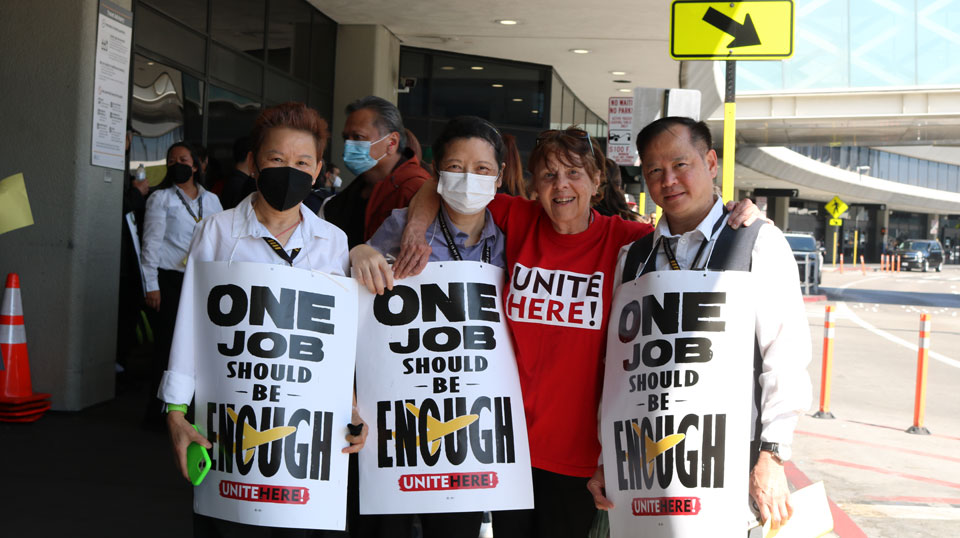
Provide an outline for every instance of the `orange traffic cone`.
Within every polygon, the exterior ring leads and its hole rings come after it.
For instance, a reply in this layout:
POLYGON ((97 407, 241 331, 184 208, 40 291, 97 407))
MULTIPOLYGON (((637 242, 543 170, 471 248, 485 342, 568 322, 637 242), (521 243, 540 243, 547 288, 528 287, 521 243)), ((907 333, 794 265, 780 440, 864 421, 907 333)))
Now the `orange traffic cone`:
POLYGON ((32 389, 18 274, 12 273, 7 276, 2 305, 0 305, 0 356, 2 360, 0 367, 0 421, 13 422, 31 422, 37 420, 51 405, 49 399, 51 394, 34 393, 32 389))

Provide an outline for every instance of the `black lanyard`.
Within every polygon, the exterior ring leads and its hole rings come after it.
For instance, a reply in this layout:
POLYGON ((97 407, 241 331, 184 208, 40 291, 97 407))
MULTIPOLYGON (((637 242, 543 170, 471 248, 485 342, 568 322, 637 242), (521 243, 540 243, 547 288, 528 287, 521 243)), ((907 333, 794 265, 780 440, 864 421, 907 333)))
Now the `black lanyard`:
POLYGON ((189 214, 196 222, 200 222, 203 218, 202 201, 202 197, 198 191, 199 217, 193 212, 185 198, 183 196, 178 187, 174 187, 176 193, 179 199, 189 214))
MULTIPOLYGON (((695 269, 707 245, 723 224, 724 219, 727 213, 726 207, 724 207, 721 217, 715 222, 710 236, 706 238, 702 242, 691 265, 691 269, 695 269)), ((676 258, 672 248, 669 244, 669 239, 665 240, 662 235, 658 241, 662 242, 665 255, 672 270, 682 270, 676 258)), ((652 252, 656 252, 656 247, 652 252)))
POLYGON ((264 241, 270 246, 275 253, 292 267, 295 259, 301 250, 301 248, 292 249, 291 253, 289 255, 275 239, 268 237, 263 237, 264 241))
MULTIPOLYGON (((456 261, 462 261, 462 257, 445 222, 443 214, 439 214, 437 218, 452 258, 456 261)), ((483 263, 490 263, 491 253, 491 249, 485 240, 481 259, 483 263)))

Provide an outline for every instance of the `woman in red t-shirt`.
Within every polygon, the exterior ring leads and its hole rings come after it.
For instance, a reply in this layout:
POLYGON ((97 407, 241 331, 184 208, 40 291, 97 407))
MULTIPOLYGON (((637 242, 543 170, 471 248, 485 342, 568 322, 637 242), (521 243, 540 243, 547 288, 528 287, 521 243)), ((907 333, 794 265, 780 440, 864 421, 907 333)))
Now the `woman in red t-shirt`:
MULTIPOLYGON (((593 498, 585 485, 596 469, 600 453, 598 434, 598 407, 601 394, 606 333, 616 263, 620 249, 654 230, 651 225, 601 215, 591 207, 600 199, 599 188, 605 178, 605 158, 598 144, 583 130, 572 128, 542 132, 529 159, 535 201, 499 194, 487 207, 506 236, 505 254, 509 273, 504 308, 515 343, 533 467, 535 509, 497 512, 492 518, 496 538, 526 537, 586 536, 596 513, 593 498)), ((435 217, 438 204, 435 181, 426 183, 410 205, 403 250, 394 267, 395 278, 420 273, 431 250, 424 240, 426 228, 435 217)))

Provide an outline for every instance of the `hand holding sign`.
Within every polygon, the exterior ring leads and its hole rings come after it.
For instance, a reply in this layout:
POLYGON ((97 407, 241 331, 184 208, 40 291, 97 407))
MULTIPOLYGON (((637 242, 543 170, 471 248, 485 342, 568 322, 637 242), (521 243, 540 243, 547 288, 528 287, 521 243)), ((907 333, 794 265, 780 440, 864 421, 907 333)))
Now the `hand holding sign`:
POLYGON ((777 461, 769 452, 760 452, 759 459, 750 476, 750 494, 760 508, 761 522, 765 523, 771 521, 770 530, 777 530, 792 517, 793 511, 783 465, 777 461))
POLYGON ((393 269, 383 256, 375 249, 365 244, 361 244, 350 250, 351 275, 359 281, 369 292, 383 295, 384 289, 393 290, 393 269))
POLYGON ((605 477, 603 467, 601 463, 597 468, 592 478, 587 483, 587 488, 593 496, 596 508, 600 510, 610 510, 616 507, 605 495, 606 491, 605 477))

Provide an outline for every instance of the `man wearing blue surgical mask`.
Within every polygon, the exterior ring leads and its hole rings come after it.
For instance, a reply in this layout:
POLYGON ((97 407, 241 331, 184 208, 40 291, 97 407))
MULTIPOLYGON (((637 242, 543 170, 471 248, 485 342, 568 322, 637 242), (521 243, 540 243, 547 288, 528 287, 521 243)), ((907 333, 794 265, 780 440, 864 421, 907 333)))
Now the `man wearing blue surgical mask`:
POLYGON ((394 209, 406 207, 421 185, 430 178, 413 151, 407 147, 405 131, 399 111, 392 103, 375 96, 367 96, 352 103, 345 108, 348 116, 343 129, 344 146, 343 163, 357 178, 321 208, 321 216, 346 232, 350 247, 363 243, 371 237, 394 209))

